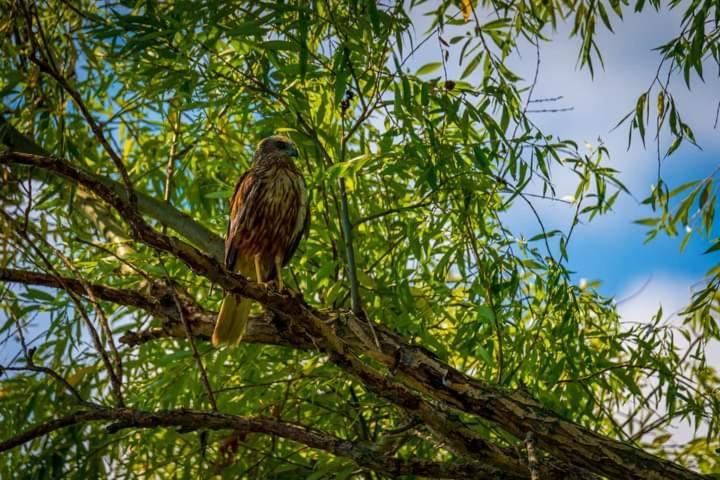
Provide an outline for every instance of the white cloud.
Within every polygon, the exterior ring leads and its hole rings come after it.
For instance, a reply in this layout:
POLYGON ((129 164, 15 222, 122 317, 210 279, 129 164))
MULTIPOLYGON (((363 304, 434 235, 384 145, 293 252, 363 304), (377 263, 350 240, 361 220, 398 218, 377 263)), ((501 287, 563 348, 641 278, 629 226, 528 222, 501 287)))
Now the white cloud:
POLYGON ((689 303, 691 295, 691 288, 699 279, 666 274, 662 272, 655 272, 643 277, 630 280, 626 286, 617 297, 619 313, 623 321, 634 322, 649 322, 660 306, 663 308, 663 320, 677 321, 676 313, 689 303))

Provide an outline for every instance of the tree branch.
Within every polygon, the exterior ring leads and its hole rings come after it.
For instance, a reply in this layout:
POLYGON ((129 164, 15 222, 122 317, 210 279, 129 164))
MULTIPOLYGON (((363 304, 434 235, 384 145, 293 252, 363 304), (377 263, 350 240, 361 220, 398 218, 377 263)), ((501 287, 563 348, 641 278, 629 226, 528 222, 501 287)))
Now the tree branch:
MULTIPOLYGON (((201 246, 207 253, 218 261, 222 261, 224 257, 224 243, 221 238, 197 222, 190 216, 179 211, 163 202, 141 192, 135 191, 140 212, 180 234, 196 246, 201 246)), ((48 157, 52 155, 36 143, 21 133, 0 115, 0 142, 14 151, 48 157)), ((97 183, 104 185, 122 199, 126 199, 126 192, 123 185, 111 179, 97 175, 86 173, 97 183)))
MULTIPOLYGON (((162 327, 154 328, 139 332, 129 331, 119 338, 121 344, 135 346, 151 340, 163 338, 185 338, 185 332, 171 293, 166 285, 159 282, 146 286, 147 293, 95 284, 88 284, 96 298, 125 306, 141 309, 164 321, 162 327)), ((292 341, 285 338, 272 323, 270 314, 250 317, 243 342, 270 344, 305 349, 312 349, 316 348, 307 337, 296 335, 288 336, 292 341)), ((0 267, 0 281, 38 285, 68 290, 85 297, 87 292, 77 279, 66 277, 59 278, 48 274, 0 267)), ((179 290, 177 293, 183 313, 189 322, 193 336, 205 340, 209 339, 213 331, 216 313, 203 308, 179 290)))
POLYGON ((105 428, 111 433, 127 428, 181 427, 183 431, 204 430, 229 430, 278 436, 338 456, 348 458, 362 467, 390 475, 415 475, 439 478, 518 479, 523 477, 515 476, 477 462, 445 463, 413 459, 400 459, 384 453, 378 445, 346 440, 310 427, 263 417, 244 417, 236 415, 182 409, 165 411, 150 412, 129 408, 99 408, 73 413, 61 418, 45 422, 18 435, 0 442, 0 452, 11 449, 65 427, 92 422, 113 422, 105 428))
POLYGON ((346 268, 350 285, 351 302, 352 310, 355 315, 362 316, 363 313, 359 291, 359 286, 352 235, 352 224, 349 217, 349 209, 345 180, 342 177, 338 179, 338 184, 340 192, 341 220, 341 227, 345 246, 346 260, 346 268))
POLYGON ((603 436, 559 416, 522 391, 513 391, 487 384, 466 375, 443 362, 423 347, 409 344, 399 335, 380 325, 374 327, 379 340, 379 347, 362 341, 362 347, 350 345, 337 336, 338 325, 344 323, 367 338, 372 338, 372 329, 366 320, 342 311, 319 311, 311 308, 299 299, 273 292, 226 270, 214 259, 176 238, 163 235, 142 222, 117 193, 75 166, 57 158, 17 153, 0 154, 0 164, 32 165, 58 173, 91 190, 129 219, 138 238, 151 247, 169 252, 185 262, 192 270, 230 291, 259 302, 277 314, 276 320, 301 326, 312 336, 324 339, 332 359, 351 374, 362 379, 362 365, 355 355, 367 355, 394 373, 393 380, 458 410, 492 421, 521 440, 528 431, 532 431, 539 447, 556 458, 583 469, 613 478, 644 479, 662 478, 698 479, 703 477, 667 460, 661 459, 633 446, 603 436))

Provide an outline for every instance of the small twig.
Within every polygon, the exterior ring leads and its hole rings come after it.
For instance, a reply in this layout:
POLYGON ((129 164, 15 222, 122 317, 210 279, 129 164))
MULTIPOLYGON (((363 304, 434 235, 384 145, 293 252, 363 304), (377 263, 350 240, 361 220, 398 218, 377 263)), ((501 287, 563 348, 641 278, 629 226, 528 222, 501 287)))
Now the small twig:
POLYGON ((528 103, 537 103, 552 102, 560 100, 564 98, 564 96, 557 96, 555 97, 551 97, 535 99, 530 99, 529 98, 528 103))
POLYGON ((31 363, 31 356, 26 366, 18 367, 10 367, 0 366, 0 375, 4 371, 30 371, 44 373, 50 376, 59 382, 67 390, 69 394, 73 396, 77 402, 83 405, 88 406, 96 407, 96 405, 83 399, 77 390, 63 377, 51 368, 31 363))
POLYGON ((404 424, 392 429, 388 429, 383 432, 386 435, 398 435, 403 434, 408 431, 422 424, 421 420, 415 417, 411 417, 409 421, 404 424))
MULTIPOLYGON (((497 360, 498 364, 497 375, 497 381, 499 385, 502 381, 504 368, 503 339, 502 335, 503 331, 498 316, 499 311, 496 306, 493 293, 489 285, 479 276, 486 293, 486 298, 493 315, 493 323, 498 345, 497 352, 497 360)), ((469 216, 465 218, 465 226, 469 236, 471 249, 477 265, 479 269, 482 263, 477 243, 477 238, 472 227, 472 221, 469 216)))
POLYGON ((28 364, 32 364, 32 356, 27 347, 27 346, 20 322, 20 319, 18 318, 15 323, 16 323, 16 328, 24 356, 28 364))
POLYGON ((203 364, 199 353, 197 349, 192 331, 188 321, 184 313, 173 283, 158 251, 157 253, 158 261, 163 270, 168 287, 172 294, 179 317, 182 323, 196 363, 200 373, 202 382, 206 391, 211 407, 213 411, 218 411, 214 393, 211 386, 206 370, 203 364))
POLYGON ((85 240, 79 237, 75 237, 75 240, 80 243, 90 246, 108 254, 116 259, 124 265, 130 269, 134 271, 144 278, 147 282, 152 282, 152 280, 148 274, 131 263, 123 258, 118 254, 103 246, 93 242, 85 240))
POLYGON ((166 168, 166 178, 164 194, 164 202, 170 205, 173 191, 173 177, 175 169, 175 162, 177 158, 177 151, 180 134, 180 117, 181 113, 178 109, 174 109, 174 104, 176 103, 176 99, 174 97, 171 101, 171 108, 169 118, 170 123, 171 121, 172 135, 166 168))
POLYGON ((543 109, 527 110, 526 113, 554 113, 565 112, 574 110, 574 107, 564 107, 566 108, 548 109, 543 109))
POLYGON ((28 173, 28 186, 26 192, 27 204, 25 209, 23 229, 27 230, 33 205, 32 176, 32 168, 28 173))
POLYGON ((398 213, 418 208, 426 207, 433 204, 431 203, 433 202, 427 201, 425 202, 419 202, 411 205, 389 209, 384 211, 369 215, 353 222, 353 227, 356 227, 362 224, 394 213, 398 213))

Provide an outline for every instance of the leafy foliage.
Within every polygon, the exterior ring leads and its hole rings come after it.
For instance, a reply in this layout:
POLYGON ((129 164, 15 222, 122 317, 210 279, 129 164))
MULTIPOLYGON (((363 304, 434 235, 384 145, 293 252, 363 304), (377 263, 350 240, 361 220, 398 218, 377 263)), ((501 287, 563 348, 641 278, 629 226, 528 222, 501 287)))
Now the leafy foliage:
MULTIPOLYGON (((527 114, 534 86, 509 69, 506 60, 522 39, 543 43, 560 22, 573 22, 572 34, 581 37, 580 62, 592 71, 600 53, 594 37, 598 19, 608 29, 623 16, 628 2, 459 2, 379 4, 371 0, 299 2, 140 2, 44 1, 33 4, 3 0, 1 69, 3 109, 12 124, 48 151, 96 174, 120 181, 120 172, 87 122, 90 114, 120 157, 137 192, 160 199, 219 235, 225 230, 229 197, 259 138, 285 132, 299 145, 301 164, 312 195, 312 228, 291 265, 288 282, 316 307, 351 308, 351 270, 367 316, 423 346, 458 369, 496 385, 527 390, 545 406, 582 425, 707 472, 718 470, 715 444, 699 436, 681 449, 666 448, 669 424, 688 419, 714 439, 720 431, 717 375, 703 356, 708 341, 720 338, 717 321, 718 265, 684 314, 684 327, 663 323, 662 315, 621 324, 613 300, 571 280, 567 251, 577 225, 608 213, 625 188, 605 162, 609 153, 603 146, 585 153, 573 142, 540 130, 527 114), (538 216, 535 235, 527 239, 503 225, 504 216, 513 206, 556 200, 551 173, 562 168, 575 174, 574 216, 568 231, 546 231, 538 216), (412 55, 424 42, 437 42, 438 54, 412 73, 407 68, 412 55), (413 21, 430 10, 431 29, 416 37, 413 21), (462 65, 461 79, 446 75, 449 61, 462 65), (348 265, 348 246, 356 259, 348 265), (64 78, 76 97, 56 77, 64 78)), ((131 236, 125 220, 65 180, 28 169, 2 167, 2 265, 140 292, 171 277, 175 287, 209 310, 217 307, 223 293, 171 255, 161 254, 131 236)), ((1 456, 0 476, 18 478, 168 477, 195 478, 212 475, 287 478, 348 478, 361 472, 353 462, 267 435, 185 434, 170 429, 106 432, 98 425, 66 428, 1 456)), ((10 370, 34 364, 54 369, 87 400, 111 404, 111 380, 82 315, 98 326, 106 350, 125 333, 161 323, 149 313, 103 301, 94 302, 40 286, 13 284, 0 297, 6 351, 18 352, 6 367, 0 392, 3 437, 72 410, 75 400, 57 383, 34 370, 10 370)), ((301 423, 355 441, 377 442, 406 422, 403 412, 367 391, 317 353, 251 343, 219 350, 200 340, 196 345, 222 412, 273 417, 301 423)), ((145 409, 209 408, 210 403, 187 341, 161 338, 136 347, 119 345, 125 403, 145 409)), ((674 188, 660 181, 647 202, 660 217, 640 220, 651 238, 661 231, 675 236, 688 225, 692 232, 712 236, 718 182, 713 176, 674 188)), ((688 85, 693 75, 702 77, 704 62, 719 62, 717 6, 709 0, 687 6, 681 35, 659 48, 670 77, 679 71, 688 85)), ((657 100, 657 130, 667 127, 674 139, 666 154, 695 139, 673 99, 667 82, 658 77, 626 118, 644 142, 653 97, 657 100)), ((453 456, 418 429, 396 444, 398 456, 443 460, 453 456)), ((468 425, 499 446, 519 441, 484 420, 467 418, 468 425)))

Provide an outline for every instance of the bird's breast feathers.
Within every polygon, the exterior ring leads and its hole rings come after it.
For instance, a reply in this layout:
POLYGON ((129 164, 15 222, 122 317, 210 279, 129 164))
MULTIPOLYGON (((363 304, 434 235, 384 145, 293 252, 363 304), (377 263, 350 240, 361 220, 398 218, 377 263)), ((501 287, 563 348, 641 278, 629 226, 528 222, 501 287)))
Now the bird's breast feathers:
POLYGON ((237 251, 238 256, 247 258, 259 254, 270 259, 276 256, 284 257, 286 252, 294 245, 303 232, 308 211, 307 193, 305 183, 301 173, 294 165, 273 164, 263 168, 252 169, 244 175, 239 184, 232 202, 230 227, 226 247, 237 251))

